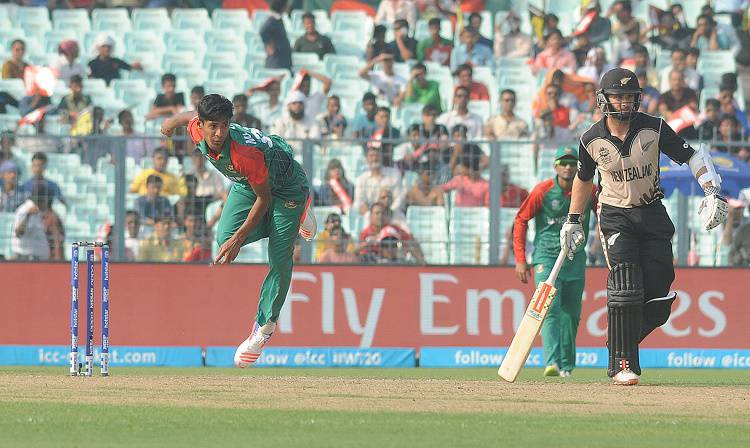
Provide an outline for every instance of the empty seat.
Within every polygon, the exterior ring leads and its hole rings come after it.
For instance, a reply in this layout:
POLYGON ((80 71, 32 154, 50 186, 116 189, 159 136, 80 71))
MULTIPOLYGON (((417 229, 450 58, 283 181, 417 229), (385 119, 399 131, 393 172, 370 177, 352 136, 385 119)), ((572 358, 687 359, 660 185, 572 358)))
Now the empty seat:
POLYGON ((452 207, 450 215, 450 240, 451 244, 450 261, 454 264, 488 264, 489 222, 489 209, 485 207, 452 207))

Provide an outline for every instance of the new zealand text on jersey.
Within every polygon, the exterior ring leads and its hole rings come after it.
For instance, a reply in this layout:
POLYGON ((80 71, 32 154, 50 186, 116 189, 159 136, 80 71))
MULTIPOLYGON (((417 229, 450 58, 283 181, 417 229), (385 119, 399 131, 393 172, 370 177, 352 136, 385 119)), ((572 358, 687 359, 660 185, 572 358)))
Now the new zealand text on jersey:
POLYGON ((632 167, 619 170, 612 171, 611 173, 613 181, 618 182, 628 182, 634 180, 642 179, 651 176, 653 172, 653 166, 650 162, 649 164, 643 165, 639 167, 632 167))

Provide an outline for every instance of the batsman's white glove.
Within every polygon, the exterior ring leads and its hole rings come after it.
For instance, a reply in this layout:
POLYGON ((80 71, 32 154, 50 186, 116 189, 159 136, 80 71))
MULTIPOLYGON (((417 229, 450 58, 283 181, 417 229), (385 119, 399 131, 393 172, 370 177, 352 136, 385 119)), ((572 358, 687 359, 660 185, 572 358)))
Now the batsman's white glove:
POLYGON ((728 204, 725 198, 719 194, 719 190, 715 187, 708 187, 705 191, 706 196, 702 200, 698 210, 698 213, 702 220, 705 230, 710 230, 726 222, 728 214, 728 204))
POLYGON ((566 222, 562 226, 560 234, 560 240, 561 250, 566 251, 566 255, 569 260, 573 260, 576 252, 584 243, 585 239, 583 227, 580 221, 580 214, 569 214, 566 222))

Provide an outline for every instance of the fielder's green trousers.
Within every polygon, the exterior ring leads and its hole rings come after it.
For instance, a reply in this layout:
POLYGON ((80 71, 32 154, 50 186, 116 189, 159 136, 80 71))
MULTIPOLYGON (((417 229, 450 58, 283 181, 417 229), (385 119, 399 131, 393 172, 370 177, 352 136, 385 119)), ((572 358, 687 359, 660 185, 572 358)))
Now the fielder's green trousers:
MULTIPOLYGON (((557 364, 561 370, 571 371, 575 368, 576 356, 576 337, 581 314, 582 295, 585 287, 585 277, 577 278, 566 277, 562 271, 555 284, 557 291, 541 329, 542 340, 544 349, 545 365, 557 364)), ((550 259, 545 262, 535 265, 535 280, 537 284, 547 279, 554 264, 555 259, 550 259)), ((564 268, 563 271, 569 270, 564 268)))
MULTIPOLYGON (((269 270, 262 284, 256 321, 261 326, 270 321, 277 321, 288 291, 292 277, 294 244, 299 230, 301 218, 305 208, 305 200, 288 200, 272 197, 272 203, 259 224, 248 236, 243 246, 267 237, 269 241, 268 246, 269 270)), ((220 246, 234 234, 246 219, 256 199, 255 193, 235 183, 231 189, 219 220, 217 230, 217 241, 220 246)))

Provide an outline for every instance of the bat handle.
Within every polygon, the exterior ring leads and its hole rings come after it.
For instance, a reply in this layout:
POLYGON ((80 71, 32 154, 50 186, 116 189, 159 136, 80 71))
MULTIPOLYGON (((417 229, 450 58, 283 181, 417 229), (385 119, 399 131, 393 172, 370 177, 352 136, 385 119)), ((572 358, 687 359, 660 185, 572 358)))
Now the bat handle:
POLYGON ((563 248, 559 254, 551 271, 549 277, 544 281, 554 285, 555 281, 567 257, 566 252, 563 248))

